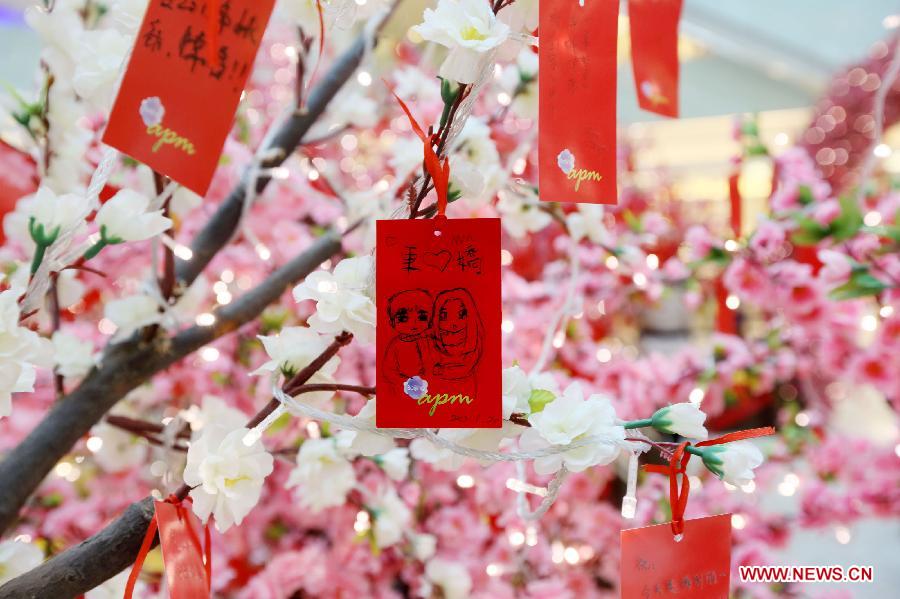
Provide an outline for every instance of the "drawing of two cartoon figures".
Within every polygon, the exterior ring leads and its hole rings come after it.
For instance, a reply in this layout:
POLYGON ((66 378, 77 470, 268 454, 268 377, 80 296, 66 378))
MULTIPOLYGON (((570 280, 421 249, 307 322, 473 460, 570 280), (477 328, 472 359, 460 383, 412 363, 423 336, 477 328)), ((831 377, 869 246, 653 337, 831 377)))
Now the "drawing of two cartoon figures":
POLYGON ((383 363, 383 373, 391 383, 401 383, 417 375, 428 382, 453 381, 445 390, 430 387, 428 391, 462 393, 475 397, 475 373, 483 352, 484 340, 484 328, 472 295, 464 287, 440 291, 434 296, 424 289, 412 289, 399 292, 390 297, 387 303, 387 311, 391 325, 396 334, 386 346, 383 363))

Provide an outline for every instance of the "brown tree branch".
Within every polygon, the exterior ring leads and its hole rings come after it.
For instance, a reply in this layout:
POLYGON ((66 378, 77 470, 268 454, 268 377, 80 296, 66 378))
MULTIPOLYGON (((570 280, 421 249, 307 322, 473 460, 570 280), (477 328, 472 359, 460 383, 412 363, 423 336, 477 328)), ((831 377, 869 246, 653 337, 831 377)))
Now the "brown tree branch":
MULTIPOLYGON (((122 515, 96 534, 74 547, 70 548, 26 573, 0 586, 0 599, 71 599, 82 594, 114 576, 134 562, 154 513, 153 498, 148 497, 130 505, 122 515)), ((304 385, 337 351, 352 340, 352 335, 346 332, 341 334, 315 359, 288 382, 294 389, 317 390, 318 384, 304 385)), ((248 422, 247 428, 251 428, 265 418, 264 411, 269 410, 270 402, 248 422)), ((188 496, 190 488, 183 484, 174 494, 182 500, 188 496)))
MULTIPOLYGON (((312 126, 322 115, 330 102, 356 70, 367 51, 367 39, 364 32, 337 60, 311 92, 304 107, 294 109, 285 117, 282 125, 263 141, 258 155, 262 157, 260 169, 268 169, 281 165, 296 149, 312 126)), ((244 171, 241 180, 198 234, 191 245, 192 257, 189 261, 176 260, 176 278, 187 287, 194 281, 216 254, 230 239, 240 219, 249 178, 253 176, 254 165, 249 165, 244 171)), ((256 193, 261 193, 272 179, 269 175, 261 175, 256 180, 256 193)), ((395 2, 376 28, 375 38, 399 2, 395 2)))
MULTIPOLYGON (((308 250, 274 273, 258 288, 220 310, 215 325, 208 327, 192 327, 169 339, 142 340, 139 336, 107 348, 101 365, 91 371, 79 386, 55 404, 42 421, 0 464, 0 535, 13 524, 22 506, 53 467, 90 428, 120 399, 159 372, 206 344, 255 318, 270 303, 278 298, 288 284, 298 281, 341 250, 340 238, 329 232, 308 250)), ((362 33, 353 45, 341 56, 313 90, 304 111, 295 110, 263 146, 271 159, 262 166, 267 167, 279 164, 294 151, 314 122, 321 116, 328 104, 359 65, 365 53, 368 38, 362 33)), ((193 258, 189 261, 176 260, 176 279, 186 286, 191 284, 220 249, 229 241, 240 219, 245 187, 242 180, 198 234, 192 245, 193 258)), ((258 192, 264 189, 270 179, 261 177, 256 183, 258 192)), ((376 35, 386 20, 387 15, 376 29, 376 35)))
POLYGON ((302 279, 341 250, 341 239, 333 234, 326 234, 304 252, 274 272, 257 287, 216 312, 216 322, 211 326, 192 326, 167 339, 158 339, 148 343, 129 341, 114 346, 78 387, 53 406, 42 421, 0 464, 0 530, 6 530, 15 520, 20 508, 54 466, 71 448, 116 403, 129 392, 146 382, 156 373, 167 368, 203 346, 253 320, 271 303, 278 299, 288 287, 302 279))

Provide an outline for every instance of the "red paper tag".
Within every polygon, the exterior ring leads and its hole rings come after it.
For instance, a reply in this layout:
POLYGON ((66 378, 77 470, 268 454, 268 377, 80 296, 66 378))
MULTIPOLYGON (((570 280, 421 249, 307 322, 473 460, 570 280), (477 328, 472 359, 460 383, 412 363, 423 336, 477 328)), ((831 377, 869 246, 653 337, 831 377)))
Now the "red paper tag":
POLYGON ((179 509, 170 503, 156 500, 155 507, 161 547, 170 599, 196 599, 210 596, 206 573, 202 557, 203 553, 200 540, 191 522, 192 517, 187 509, 179 509))
POLYGON ((682 8, 682 0, 629 0, 628 4, 633 72, 639 105, 643 109, 663 116, 677 117, 679 112, 679 97, 678 90, 679 72, 678 49, 678 26, 682 8))
POLYGON ((214 2, 199 0, 151 0, 139 32, 102 141, 116 148, 202 195, 206 192, 216 167, 242 91, 252 68, 254 60, 275 0, 233 0, 214 2))
POLYGON ((377 427, 416 428, 497 428, 501 426, 501 371, 500 220, 493 218, 469 219, 439 218, 429 220, 382 220, 377 222, 376 259, 376 303, 378 310, 376 334, 378 407, 376 417, 377 427))
POLYGON ((540 2, 539 97, 539 175, 540 199, 546 201, 616 204, 616 100, 618 0, 559 0, 540 2))
POLYGON ((683 539, 676 543, 669 523, 621 531, 621 599, 648 599, 673 596, 688 597, 692 599, 727 599, 729 595, 731 563, 731 514, 726 514, 685 521, 683 539))

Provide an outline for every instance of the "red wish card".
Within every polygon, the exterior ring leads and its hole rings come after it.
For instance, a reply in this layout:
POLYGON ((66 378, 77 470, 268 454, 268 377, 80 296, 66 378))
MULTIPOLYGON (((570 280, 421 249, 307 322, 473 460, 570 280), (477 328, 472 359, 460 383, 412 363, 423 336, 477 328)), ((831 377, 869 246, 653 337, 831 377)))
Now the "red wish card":
POLYGON ((731 514, 715 516, 684 521, 684 533, 680 542, 676 541, 669 523, 621 531, 621 599, 642 599, 675 596, 697 599, 727 599, 729 594, 731 563, 731 514))
POLYGON ((155 501, 155 506, 160 542, 170 599, 197 599, 210 596, 206 566, 204 565, 200 539, 192 522, 193 518, 189 510, 163 501, 155 501))
POLYGON ((275 0, 151 0, 139 32, 103 137, 103 141, 202 195, 206 193, 233 120, 234 114, 272 10, 275 0))
POLYGON ((540 199, 546 201, 616 204, 616 92, 618 0, 557 0, 541 2, 539 18, 539 127, 538 131, 539 191, 540 199))
POLYGON ((633 72, 639 105, 642 109, 668 117, 677 117, 679 112, 678 84, 679 78, 678 43, 678 27, 682 6, 682 0, 629 0, 628 4, 633 72))
POLYGON ((440 217, 430 220, 382 220, 377 222, 376 257, 376 303, 378 310, 376 330, 377 405, 376 426, 391 428, 499 428, 501 424, 501 371, 500 220, 495 218, 451 219, 440 217))

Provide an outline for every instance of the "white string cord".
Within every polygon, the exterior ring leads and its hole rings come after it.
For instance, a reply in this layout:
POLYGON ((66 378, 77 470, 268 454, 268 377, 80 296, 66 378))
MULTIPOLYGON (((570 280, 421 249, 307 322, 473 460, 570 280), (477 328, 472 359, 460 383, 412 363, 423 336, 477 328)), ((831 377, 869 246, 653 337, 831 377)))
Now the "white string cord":
POLYGON ((569 250, 569 260, 570 264, 568 285, 565 298, 552 319, 545 333, 540 355, 530 373, 534 375, 542 371, 550 357, 553 346, 553 342, 558 332, 564 330, 569 317, 572 312, 575 293, 578 286, 580 263, 578 255, 578 243, 571 243, 569 250))
POLYGON ((488 451, 465 446, 441 436, 433 429, 409 428, 378 428, 369 420, 331 412, 317 407, 286 394, 273 378, 272 394, 281 404, 243 437, 244 444, 250 446, 261 438, 264 431, 286 412, 327 423, 344 430, 368 433, 390 438, 414 439, 419 438, 426 439, 434 445, 465 457, 487 462, 517 462, 520 484, 514 489, 518 495, 517 512, 526 521, 539 519, 553 505, 568 471, 564 467, 559 470, 547 486, 540 505, 533 511, 529 511, 524 495, 529 486, 524 481, 524 462, 546 457, 560 455, 577 448, 598 444, 610 444, 631 450, 630 445, 619 439, 596 436, 583 437, 564 445, 553 445, 530 451, 488 451))

